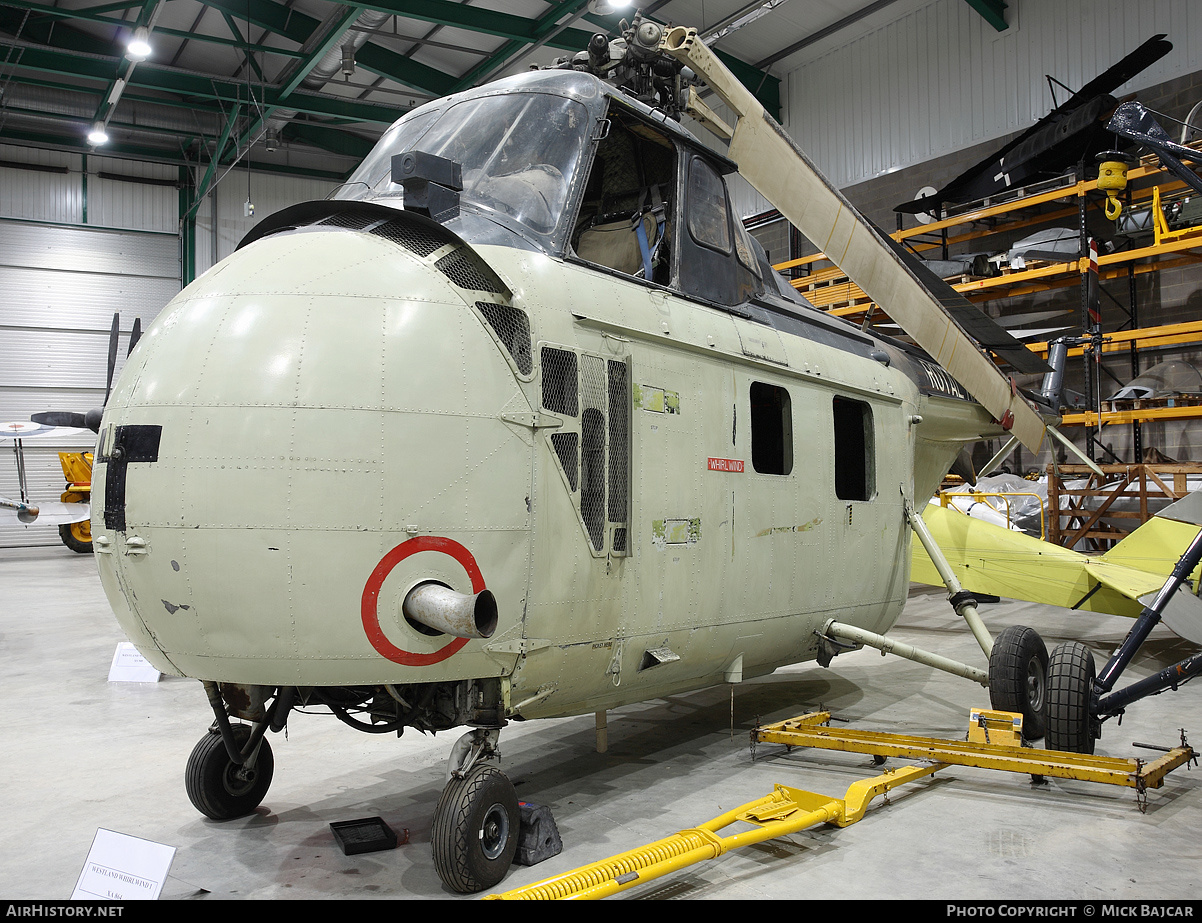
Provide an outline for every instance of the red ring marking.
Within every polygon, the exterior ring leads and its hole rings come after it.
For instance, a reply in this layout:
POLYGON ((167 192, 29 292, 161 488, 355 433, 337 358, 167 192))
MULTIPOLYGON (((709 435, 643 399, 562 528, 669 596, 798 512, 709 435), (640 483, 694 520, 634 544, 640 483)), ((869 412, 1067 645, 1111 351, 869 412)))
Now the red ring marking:
POLYGON ((484 579, 474 558, 464 546, 450 539, 434 536, 421 536, 408 540, 395 547, 381 559, 366 582, 361 601, 361 617, 365 632, 374 649, 388 660, 408 666, 427 666, 443 661, 461 649, 467 642, 468 638, 456 638, 437 651, 427 654, 418 654, 398 648, 388 640, 381 628, 378 615, 378 598, 383 582, 392 569, 404 559, 417 552, 430 550, 448 554, 462 566, 471 580, 473 593, 479 593, 485 589, 484 579))

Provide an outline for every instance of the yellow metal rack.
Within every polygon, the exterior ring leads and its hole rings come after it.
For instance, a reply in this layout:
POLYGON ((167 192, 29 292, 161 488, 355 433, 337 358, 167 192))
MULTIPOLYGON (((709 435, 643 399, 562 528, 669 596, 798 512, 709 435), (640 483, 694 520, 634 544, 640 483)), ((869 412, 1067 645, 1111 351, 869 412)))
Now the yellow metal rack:
MULTIPOLYGON (((1060 185, 998 203, 986 203, 927 224, 894 232, 891 237, 900 242, 910 241, 916 251, 964 245, 997 235, 1066 218, 1079 218, 1085 197, 1098 194, 1098 180, 1066 180, 1060 185), (927 235, 969 227, 948 237, 942 244, 916 242, 927 235)), ((1169 178, 1154 155, 1147 155, 1128 174, 1132 210, 1149 208, 1153 219, 1153 242, 1147 246, 1098 256, 1099 279, 1105 281, 1182 267, 1202 260, 1202 225, 1170 231, 1162 207, 1162 195, 1189 191, 1183 182, 1169 178)), ((1090 269, 1088 258, 1073 258, 1060 262, 1048 262, 986 278, 949 279, 952 288, 974 303, 1026 296, 1078 285, 1090 269)), ((829 262, 824 254, 818 253, 776 264, 777 271, 816 266, 808 275, 792 280, 792 285, 817 308, 858 322, 870 314, 877 323, 885 321, 887 314, 835 267, 820 265, 829 262)), ((1107 333, 1101 348, 1104 353, 1202 342, 1202 321, 1107 333)), ((1064 414, 1063 425, 1101 426, 1202 417, 1202 406, 1104 409, 1100 417, 1092 412, 1064 414)), ((1033 352, 1047 355, 1047 343, 1027 344, 1033 352)), ((1079 357, 1080 348, 1069 352, 1079 357)))

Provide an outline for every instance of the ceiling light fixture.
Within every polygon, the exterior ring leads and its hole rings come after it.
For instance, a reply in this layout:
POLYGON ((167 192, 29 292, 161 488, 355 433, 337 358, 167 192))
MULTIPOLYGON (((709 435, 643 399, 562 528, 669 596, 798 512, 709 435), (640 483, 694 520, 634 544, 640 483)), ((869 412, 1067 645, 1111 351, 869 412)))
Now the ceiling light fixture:
POLYGON ((138 26, 127 45, 127 57, 134 61, 142 61, 149 57, 152 51, 149 41, 149 30, 144 26, 138 26))
POLYGON ((103 121, 95 121, 87 136, 88 142, 95 146, 107 143, 109 139, 103 121))
POLYGON ((594 15, 605 16, 613 15, 626 9, 631 5, 631 0, 589 0, 588 5, 588 11, 594 15))

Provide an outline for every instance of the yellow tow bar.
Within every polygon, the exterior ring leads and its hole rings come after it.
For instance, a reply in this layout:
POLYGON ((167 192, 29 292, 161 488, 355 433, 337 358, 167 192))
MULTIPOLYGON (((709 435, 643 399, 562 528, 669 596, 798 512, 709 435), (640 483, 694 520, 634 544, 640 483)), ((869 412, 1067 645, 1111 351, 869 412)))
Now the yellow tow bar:
POLYGON ((900 785, 931 774, 944 767, 944 763, 900 768, 853 784, 841 800, 777 784, 774 793, 726 813, 706 823, 658 841, 535 884, 484 898, 494 900, 534 900, 601 899, 736 849, 796 832, 827 822, 844 828, 862 818, 871 799, 900 785), (717 832, 739 821, 754 828, 723 837, 717 832))
POLYGON ((724 814, 704 824, 650 844, 534 884, 484 898, 494 900, 551 900, 604 898, 738 848, 794 833, 825 822, 845 828, 861 819, 872 799, 898 786, 955 765, 994 769, 1133 787, 1141 796, 1147 788, 1159 788, 1168 772, 1198 758, 1188 745, 1165 749, 1165 756, 1150 762, 1044 750, 1021 746, 1021 716, 1010 713, 973 709, 967 742, 829 728, 829 712, 812 713, 752 731, 752 742, 776 742, 787 746, 812 747, 931 761, 923 765, 902 767, 852 784, 842 800, 777 784, 774 793, 724 814), (717 832, 739 821, 754 828, 723 837, 717 832))

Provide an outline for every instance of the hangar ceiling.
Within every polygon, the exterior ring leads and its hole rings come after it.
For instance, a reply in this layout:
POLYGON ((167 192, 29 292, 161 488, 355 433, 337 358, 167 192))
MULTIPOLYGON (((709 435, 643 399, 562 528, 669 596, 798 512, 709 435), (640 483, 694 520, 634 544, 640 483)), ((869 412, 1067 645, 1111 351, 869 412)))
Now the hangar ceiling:
MULTIPOLYGON (((582 50, 594 32, 617 34, 617 22, 634 8, 603 15, 614 0, 509 0, 502 2, 443 0, 0 0, 0 142, 188 165, 231 164, 252 157, 255 169, 340 180, 367 152, 383 129, 406 111, 426 101, 582 50), (153 51, 141 61, 127 55, 128 40, 144 29, 153 51), (99 122, 109 137, 103 144, 88 143, 88 134, 99 122)), ((716 36, 712 46, 772 110, 779 111, 779 79, 805 49, 819 42, 845 41, 919 5, 913 0, 728 0, 661 0, 644 4, 642 14, 661 22, 692 24, 716 36)), ((1003 0, 966 0, 998 31, 1005 27, 1003 0)))

